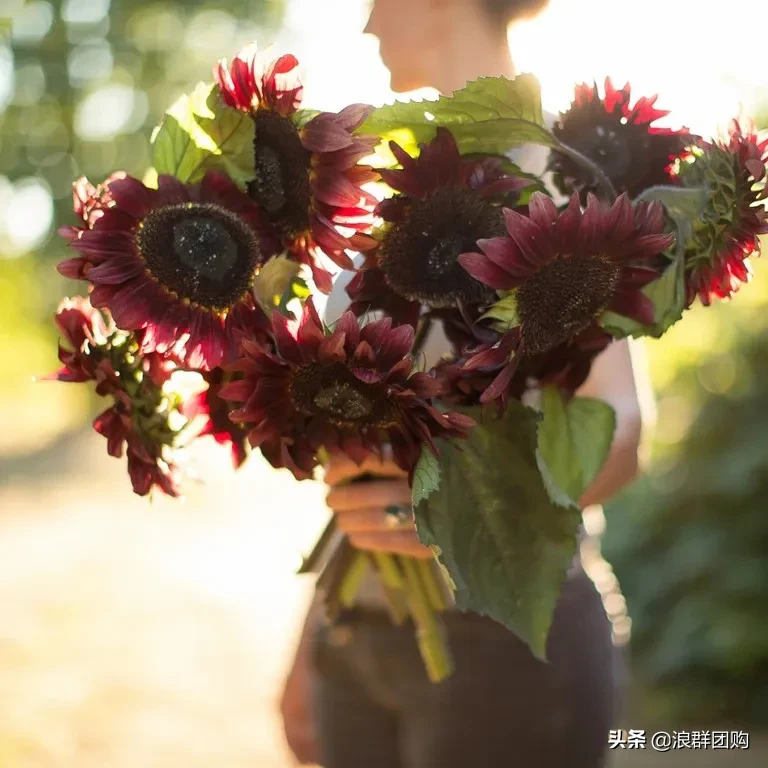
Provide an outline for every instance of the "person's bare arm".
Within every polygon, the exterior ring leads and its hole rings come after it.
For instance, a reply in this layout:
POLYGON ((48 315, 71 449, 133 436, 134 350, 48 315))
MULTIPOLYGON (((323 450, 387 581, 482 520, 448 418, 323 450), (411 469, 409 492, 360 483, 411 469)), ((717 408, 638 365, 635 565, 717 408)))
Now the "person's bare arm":
POLYGON ((613 441, 605 464, 580 500, 582 507, 607 501, 636 477, 639 465, 639 447, 643 424, 642 412, 638 395, 638 378, 635 374, 629 343, 625 340, 614 342, 596 358, 588 379, 576 394, 601 400, 612 406, 616 413, 616 428, 613 441))
POLYGON ((322 615, 321 599, 316 592, 309 607, 291 667, 286 678, 280 702, 280 707, 286 740, 299 765, 312 765, 318 763, 318 750, 316 725, 312 716, 310 700, 310 691, 312 671, 312 639, 322 615))

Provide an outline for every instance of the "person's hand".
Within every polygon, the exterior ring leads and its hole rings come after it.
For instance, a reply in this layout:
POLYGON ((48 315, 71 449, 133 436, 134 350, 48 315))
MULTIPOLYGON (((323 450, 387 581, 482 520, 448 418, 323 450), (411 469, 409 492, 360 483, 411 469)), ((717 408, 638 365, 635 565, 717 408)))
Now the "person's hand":
POLYGON ((299 765, 316 765, 319 759, 316 732, 310 706, 310 660, 304 649, 300 647, 287 678, 280 703, 280 707, 286 740, 299 765))
POLYGON ((325 482, 332 487, 325 500, 336 516, 338 528, 347 534, 352 544, 360 550, 378 551, 427 559, 433 557, 431 549, 419 543, 411 509, 411 491, 407 482, 407 474, 388 458, 370 457, 359 466, 343 455, 333 455, 326 467, 325 482), (381 478, 363 483, 348 484, 350 480, 362 475, 374 475, 381 478), (396 507, 400 512, 397 516, 386 512, 396 507))

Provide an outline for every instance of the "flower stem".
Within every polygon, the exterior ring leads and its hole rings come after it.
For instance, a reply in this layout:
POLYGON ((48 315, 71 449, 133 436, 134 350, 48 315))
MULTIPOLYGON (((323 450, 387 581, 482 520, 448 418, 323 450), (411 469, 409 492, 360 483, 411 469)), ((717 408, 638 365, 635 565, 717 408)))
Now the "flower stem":
POLYGON ((437 683, 448 677, 453 672, 453 662, 447 645, 442 623, 435 615, 421 579, 415 558, 400 556, 398 560, 406 579, 408 600, 416 628, 416 636, 430 681, 437 683))
POLYGON ((376 569, 380 580, 380 584, 386 598, 391 620, 398 626, 404 624, 409 615, 408 606, 404 590, 405 584, 393 555, 381 552, 369 552, 370 559, 376 569))
POLYGON ((420 559, 416 564, 430 604, 435 611, 442 612, 446 609, 446 600, 440 583, 443 579, 442 574, 436 571, 437 566, 433 560, 420 559))
POLYGON ((348 608, 353 606, 369 565, 369 561, 365 554, 360 551, 356 551, 354 557, 349 564, 348 568, 341 581, 339 588, 339 601, 342 606, 348 608))
POLYGON ((330 519, 314 546, 308 555, 304 557, 302 563, 297 572, 299 574, 303 574, 311 572, 315 569, 337 530, 336 518, 334 514, 330 519))
POLYGON ((599 165, 586 156, 566 144, 559 142, 557 148, 560 152, 592 172, 599 188, 603 201, 609 203, 613 203, 617 196, 615 188, 607 175, 599 165))
POLYGON ((331 554, 323 571, 317 579, 316 587, 318 591, 322 593, 324 600, 325 616, 328 621, 334 621, 338 616, 341 609, 340 594, 342 585, 357 554, 356 550, 345 535, 331 554))
POLYGON ((401 590, 405 588, 405 583, 399 570, 395 558, 388 553, 380 552, 371 552, 372 557, 376 563, 377 567, 382 579, 382 582, 391 588, 401 590))

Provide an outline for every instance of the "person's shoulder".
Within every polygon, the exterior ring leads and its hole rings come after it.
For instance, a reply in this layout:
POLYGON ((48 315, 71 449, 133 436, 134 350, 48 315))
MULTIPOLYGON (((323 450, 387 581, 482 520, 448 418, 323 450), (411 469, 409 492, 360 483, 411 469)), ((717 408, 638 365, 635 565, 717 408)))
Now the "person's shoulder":
POLYGON ((547 128, 551 130, 559 117, 554 113, 544 110, 543 115, 544 121, 547 128))

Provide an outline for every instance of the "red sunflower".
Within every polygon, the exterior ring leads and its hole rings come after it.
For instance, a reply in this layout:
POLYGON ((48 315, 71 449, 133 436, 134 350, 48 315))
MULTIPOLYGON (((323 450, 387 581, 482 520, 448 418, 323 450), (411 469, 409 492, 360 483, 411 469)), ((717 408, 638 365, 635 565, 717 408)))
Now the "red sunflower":
POLYGON ((287 318, 276 312, 273 317, 276 348, 273 353, 247 341, 242 345, 246 356, 232 367, 245 374, 245 379, 231 383, 221 391, 221 398, 246 404, 231 414, 232 420, 250 425, 249 443, 259 448, 274 467, 288 467, 298 479, 308 477, 318 462, 316 454, 319 448, 345 453, 359 464, 370 453, 380 453, 384 442, 391 444, 395 460, 402 469, 412 472, 423 442, 436 452, 434 437, 463 437, 475 422, 461 414, 440 412, 430 401, 439 394, 439 385, 431 375, 413 372, 414 362, 410 354, 414 333, 412 326, 393 328, 389 317, 360 327, 354 315, 346 311, 332 332, 326 333, 311 301, 307 301, 296 332, 289 330, 287 318))
POLYGON ((602 206, 594 195, 589 194, 586 210, 582 213, 577 194, 573 195, 566 210, 560 214, 550 198, 541 193, 534 193, 529 204, 529 216, 509 210, 504 211, 508 236, 478 241, 479 253, 466 253, 459 258, 460 264, 477 280, 497 290, 514 292, 518 323, 493 347, 474 357, 469 367, 482 367, 507 359, 511 363, 498 375, 503 378, 497 386, 508 384, 522 355, 540 355, 571 340, 594 323, 607 309, 649 325, 653 321, 653 304, 640 290, 660 274, 649 265, 673 243, 673 236, 664 233, 664 210, 660 203, 640 203, 633 206, 626 194, 621 195, 610 208, 602 206))
POLYGON ((168 495, 177 496, 176 467, 164 459, 165 449, 174 444, 177 432, 169 425, 168 418, 173 408, 162 390, 162 382, 167 379, 169 362, 154 353, 145 357, 140 354, 136 339, 117 330, 113 323, 82 297, 63 301, 55 317, 55 321, 66 343, 59 345, 59 357, 64 366, 49 378, 67 382, 95 382, 95 390, 99 395, 113 397, 113 405, 97 416, 93 424, 96 431, 107 439, 108 455, 119 457, 126 453, 130 478, 135 492, 145 496, 155 485, 168 495))
MULTIPOLYGON (((660 110, 655 107, 657 96, 641 98, 631 107, 631 89, 629 83, 619 90, 614 87, 609 77, 605 79, 605 96, 601 99, 596 82, 591 86, 584 84, 578 85, 570 108, 553 127, 553 134, 566 145, 576 150, 597 164, 607 175, 618 192, 626 192, 633 198, 648 187, 672 184, 671 169, 674 161, 693 139, 688 129, 673 130, 652 125, 655 121, 668 115, 670 111, 660 110)), ((596 182, 584 167, 560 152, 552 150, 548 168, 553 171, 555 184, 564 195, 578 190, 584 202, 587 191, 596 191, 596 182)))
POLYGON ((679 174, 685 186, 703 188, 707 194, 703 212, 693 224, 693 235, 686 248, 686 261, 688 300, 689 306, 699 296, 703 304, 709 305, 713 298, 727 298, 750 278, 749 255, 760 255, 760 235, 768 233, 766 170, 768 163, 768 132, 756 133, 752 124, 743 126, 733 120, 728 128, 728 139, 712 142, 699 141, 687 161, 679 163, 679 174))
POLYGON ((61 262, 57 270, 66 277, 86 280, 92 284, 91 303, 98 308, 108 308, 119 328, 141 332, 141 353, 173 351, 189 368, 213 368, 234 356, 238 332, 254 334, 266 325, 266 319, 253 298, 251 287, 259 268, 277 249, 258 206, 238 189, 226 175, 210 171, 199 185, 185 185, 171 176, 159 176, 159 189, 150 189, 136 179, 127 176, 110 181, 98 199, 98 205, 82 216, 88 227, 69 229, 70 245, 82 255, 61 262))
POLYGON ((459 255, 474 248, 478 239, 501 235, 505 232, 501 204, 514 205, 519 191, 530 182, 505 173, 503 158, 495 156, 463 158, 451 133, 446 128, 438 128, 435 139, 421 146, 418 157, 412 157, 393 141, 389 144, 402 169, 381 170, 382 180, 399 194, 380 203, 375 212, 384 220, 379 247, 362 272, 356 275, 347 287, 353 310, 358 314, 374 309, 384 309, 398 322, 416 324, 422 303, 432 309, 489 303, 495 299, 494 293, 462 269, 458 261, 459 255))
POLYGON ((371 154, 378 141, 378 137, 355 135, 356 131, 372 111, 372 107, 358 104, 349 106, 338 113, 321 112, 302 124, 297 113, 302 98, 302 87, 298 77, 298 62, 291 54, 272 59, 268 53, 258 53, 254 43, 240 51, 230 65, 223 59, 213 72, 226 105, 250 114, 254 123, 254 177, 247 189, 280 232, 283 244, 299 262, 310 265, 317 288, 326 293, 331 289, 331 276, 322 265, 323 254, 342 269, 353 269, 353 264, 346 251, 366 251, 376 244, 364 231, 370 230, 375 197, 361 188, 366 183, 378 180, 378 174, 358 161, 371 154))
MULTIPOLYGON (((496 402, 503 409, 510 398, 520 400, 529 389, 553 386, 572 396, 588 377, 594 358, 607 347, 613 338, 594 323, 584 331, 573 338, 541 354, 521 356, 519 362, 509 356, 513 346, 500 343, 503 337, 497 334, 497 339, 466 350, 463 356, 440 362, 434 372, 443 385, 442 400, 449 404, 468 406, 496 402)), ((509 343, 515 339, 513 335, 506 338, 509 343)))

